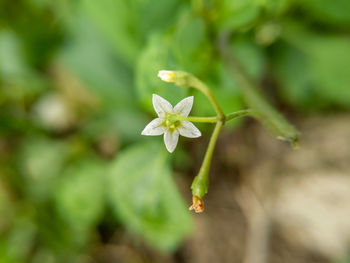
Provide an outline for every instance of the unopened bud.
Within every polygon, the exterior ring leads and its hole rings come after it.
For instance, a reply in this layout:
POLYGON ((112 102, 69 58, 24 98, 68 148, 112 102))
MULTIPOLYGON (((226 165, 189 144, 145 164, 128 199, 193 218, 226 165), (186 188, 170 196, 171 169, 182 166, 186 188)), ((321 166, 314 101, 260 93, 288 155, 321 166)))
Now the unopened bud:
POLYGON ((196 88, 196 83, 199 80, 192 75, 186 72, 180 71, 164 70, 160 70, 158 73, 158 77, 163 81, 167 82, 171 82, 180 87, 187 88, 191 86, 195 88, 196 88))
POLYGON ((162 81, 169 82, 174 82, 175 73, 174 71, 166 70, 161 70, 158 72, 158 76, 162 81))

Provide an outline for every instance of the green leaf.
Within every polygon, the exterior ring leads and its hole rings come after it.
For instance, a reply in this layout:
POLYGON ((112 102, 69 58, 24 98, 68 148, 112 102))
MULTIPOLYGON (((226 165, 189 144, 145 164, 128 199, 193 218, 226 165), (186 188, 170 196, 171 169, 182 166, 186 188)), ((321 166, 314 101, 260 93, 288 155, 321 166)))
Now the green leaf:
POLYGON ((267 63, 266 57, 262 48, 253 42, 252 38, 240 36, 242 37, 236 37, 231 43, 231 47, 232 51, 235 55, 238 60, 247 71, 250 76, 256 80, 259 81, 265 72, 265 68, 267 63))
POLYGON ((262 2, 261 0, 261 5, 265 8, 269 16, 269 17, 274 16, 279 16, 283 14, 283 13, 287 11, 291 4, 291 0, 277 0, 279 1, 273 0, 263 0, 262 2))
POLYGON ((161 31, 172 25, 177 17, 177 11, 181 4, 181 0, 169 0, 165 1, 153 0, 142 0, 138 2, 141 4, 138 10, 137 21, 136 21, 139 32, 142 36, 143 40, 148 40, 149 35, 157 31, 161 31))
POLYGON ((335 103, 342 106, 350 107, 350 51, 350 37, 328 36, 321 36, 311 40, 309 48, 311 54, 309 63, 311 77, 315 82, 315 86, 318 86, 317 91, 322 93, 322 95, 335 103))
POLYGON ((319 35, 311 32, 297 31, 286 31, 286 39, 291 45, 281 46, 280 52, 276 53, 274 69, 282 89, 282 93, 288 102, 298 107, 305 109, 325 108, 334 105, 346 108, 350 107, 350 41, 350 37, 330 35, 319 35))
POLYGON ((122 108, 131 107, 136 104, 133 99, 132 78, 130 70, 114 56, 110 48, 101 36, 100 32, 96 28, 86 16, 79 14, 74 19, 74 26, 71 30, 75 37, 70 39, 65 46, 64 45, 58 55, 58 59, 73 76, 77 76, 83 87, 89 90, 93 95, 96 94, 98 99, 102 102, 100 106, 107 109, 114 109, 117 107, 122 108))
POLYGON ((76 164, 69 167, 65 170, 55 191, 55 197, 57 208, 61 216, 69 225, 73 231, 77 231, 80 235, 85 233, 98 222, 103 212, 104 206, 104 198, 105 170, 102 164, 92 159, 88 160, 83 160, 76 164))
POLYGON ((260 2, 255 0, 238 0, 234 1, 230 0, 224 0, 220 2, 220 9, 219 14, 217 18, 217 26, 222 30, 228 30, 233 29, 237 30, 244 29, 251 26, 255 22, 259 15, 260 11, 260 2))
POLYGON ((291 46, 285 45, 280 45, 278 51, 275 55, 273 67, 274 72, 279 83, 280 93, 283 99, 288 103, 300 110, 320 107, 320 97, 317 93, 309 73, 307 73, 308 66, 307 65, 307 57, 299 50, 291 46))
POLYGON ((165 39, 158 35, 153 35, 150 39, 149 43, 143 51, 139 58, 136 69, 136 87, 138 92, 138 96, 143 106, 151 112, 153 112, 152 99, 152 94, 154 93, 160 95, 174 104, 181 100, 184 96, 185 92, 183 89, 174 87, 172 84, 162 82, 157 76, 159 70, 168 69, 172 69, 169 56, 169 43, 165 39))
POLYGON ((18 213, 12 223, 12 227, 9 231, 5 232, 6 234, 0 236, 0 262, 12 263, 19 262, 25 262, 25 260, 30 254, 34 247, 37 232, 37 228, 29 214, 18 213))
POLYGON ((177 14, 177 9, 181 2, 180 0, 169 0, 165 1, 149 0, 103 0, 96 2, 92 2, 88 0, 84 0, 82 3, 83 10, 93 19, 107 39, 121 58, 130 65, 135 64, 144 44, 148 39, 149 35, 156 32, 161 31, 171 25, 177 14))
POLYGON ((117 143, 125 144, 139 140, 141 131, 143 130, 148 120, 144 114, 139 111, 128 109, 118 109, 118 110, 106 112, 103 112, 92 119, 85 123, 81 129, 83 134, 93 140, 105 134, 112 134, 118 138, 123 140, 117 143))
POLYGON ((33 198, 37 200, 42 200, 49 197, 67 156, 67 147, 64 143, 44 138, 33 138, 25 140, 20 151, 20 169, 24 179, 23 187, 25 188, 27 193, 33 198))
POLYGON ((207 35, 205 23, 203 19, 199 17, 193 16, 190 12, 186 10, 180 18, 173 37, 171 46, 171 50, 179 70, 180 69, 184 71, 190 72, 195 75, 202 73, 207 69, 210 64, 211 54, 212 52, 208 36, 207 35))
POLYGON ((239 87, 244 98, 245 102, 254 112, 254 117, 260 120, 265 127, 273 134, 279 139, 287 141, 291 143, 292 147, 297 147, 299 134, 295 127, 286 120, 283 115, 278 112, 264 97, 261 91, 257 88, 256 81, 250 75, 235 56, 233 52, 229 52, 229 48, 224 44, 223 49, 225 54, 224 57, 226 64, 230 70, 234 79, 237 83, 239 87))
POLYGON ((1 56, 0 65, 0 72, 2 78, 10 78, 16 76, 28 74, 29 68, 24 58, 24 53, 23 48, 19 39, 14 32, 2 30, 0 33, 0 58, 1 56))
POLYGON ((307 11, 308 11, 308 16, 312 15, 311 16, 315 19, 324 23, 336 25, 350 25, 350 1, 346 0, 333 0, 331 1, 327 0, 297 0, 301 7, 307 11))
POLYGON ((116 215, 128 229, 130 231, 141 236, 152 245, 164 250, 174 250, 180 243, 184 237, 188 235, 192 227, 192 223, 191 218, 171 176, 171 172, 166 159, 166 154, 163 146, 155 143, 147 143, 133 146, 121 152, 117 158, 113 163, 109 175, 109 200, 116 215))
POLYGON ((131 65, 134 64, 141 48, 141 41, 140 36, 137 31, 137 25, 136 21, 137 15, 138 1, 134 0, 127 1, 123 0, 118 1, 110 0, 101 0, 97 2, 93 2, 88 0, 84 0, 80 2, 82 9, 96 24, 119 56, 127 63, 131 65))
POLYGON ((44 82, 34 70, 30 66, 26 58, 23 42, 15 32, 8 30, 0 30, 0 81, 2 82, 3 90, 2 88, 3 94, 0 94, 0 98, 5 95, 9 99, 23 103, 23 99, 29 96, 36 95, 44 90, 45 86, 44 82))

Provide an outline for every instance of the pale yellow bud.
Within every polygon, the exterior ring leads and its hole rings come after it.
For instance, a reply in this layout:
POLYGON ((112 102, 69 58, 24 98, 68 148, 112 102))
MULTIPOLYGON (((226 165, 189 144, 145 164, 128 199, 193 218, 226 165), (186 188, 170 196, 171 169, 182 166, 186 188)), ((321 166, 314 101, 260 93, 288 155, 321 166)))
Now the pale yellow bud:
POLYGON ((174 82, 175 73, 174 71, 164 70, 160 70, 158 73, 158 77, 163 81, 168 82, 174 82))

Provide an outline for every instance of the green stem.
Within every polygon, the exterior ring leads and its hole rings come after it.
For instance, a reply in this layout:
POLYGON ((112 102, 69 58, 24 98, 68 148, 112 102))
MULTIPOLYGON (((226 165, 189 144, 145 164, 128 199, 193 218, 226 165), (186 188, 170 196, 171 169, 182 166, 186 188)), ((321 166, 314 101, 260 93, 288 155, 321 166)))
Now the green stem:
POLYGON ((215 123, 219 120, 218 117, 198 117, 190 116, 188 117, 178 116, 180 120, 184 120, 192 122, 209 123, 215 123))
POLYGON ((250 109, 246 109, 248 110, 242 110, 234 112, 227 114, 225 118, 227 122, 228 121, 232 119, 239 118, 237 117, 250 116, 248 115, 252 116, 254 115, 254 111, 250 109))
POLYGON ((219 48, 223 59, 239 87, 248 106, 254 110, 254 116, 261 121, 266 128, 280 139, 288 141, 295 147, 297 147, 299 135, 299 133, 293 125, 292 125, 265 99, 254 80, 249 75, 232 53, 228 45, 230 34, 222 34, 219 40, 219 48))
POLYGON ((187 72, 181 71, 169 71, 168 70, 167 75, 165 78, 161 76, 160 76, 164 81, 169 82, 174 82, 176 86, 177 85, 181 87, 187 88, 191 87, 197 89, 203 93, 208 99, 214 108, 220 120, 225 121, 225 116, 220 106, 211 90, 201 81, 193 75, 187 72))
POLYGON ((209 176, 208 178, 210 167, 211 161, 215 147, 218 136, 222 127, 224 123, 222 120, 218 120, 218 121, 212 134, 202 165, 198 174, 194 179, 194 180, 191 187, 192 191, 192 194, 197 196, 201 198, 207 193, 209 184, 209 176))
POLYGON ((215 110, 218 116, 221 120, 225 120, 225 116, 213 93, 212 92, 205 84, 195 77, 191 78, 191 86, 198 89, 199 90, 206 96, 211 103, 215 110))
MULTIPOLYGON (((177 119, 182 120, 190 121, 191 122, 210 123, 216 123, 221 119, 218 117, 200 117, 190 116, 186 117, 179 115, 177 115, 177 119)), ((254 115, 254 111, 250 109, 246 109, 248 110, 242 110, 230 113, 226 115, 225 116, 225 122, 236 118, 245 116, 254 115)))

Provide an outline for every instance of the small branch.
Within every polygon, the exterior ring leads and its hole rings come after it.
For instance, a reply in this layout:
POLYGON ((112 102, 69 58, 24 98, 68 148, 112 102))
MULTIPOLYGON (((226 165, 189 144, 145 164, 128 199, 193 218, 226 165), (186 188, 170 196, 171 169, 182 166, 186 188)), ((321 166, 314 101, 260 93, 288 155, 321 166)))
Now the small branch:
POLYGON ((218 46, 219 50, 224 61, 238 85, 248 106, 252 108, 255 112, 254 116, 261 121, 266 128, 280 139, 285 140, 291 143, 294 148, 298 146, 299 133, 294 126, 287 121, 282 114, 281 114, 270 104, 266 100, 257 87, 257 85, 253 79, 249 75, 232 53, 228 47, 228 43, 230 34, 223 34, 219 37, 218 46))
POLYGON ((254 111, 250 109, 246 109, 248 110, 242 110, 227 114, 226 117, 226 121, 230 121, 229 120, 245 116, 252 116, 254 115, 254 111))
POLYGON ((214 108, 218 116, 221 121, 225 122, 225 116, 220 106, 211 90, 208 87, 208 86, 198 79, 198 78, 191 74, 187 72, 182 71, 164 70, 160 70, 158 73, 158 77, 162 80, 166 82, 170 82, 175 83, 175 85, 185 88, 193 88, 197 89, 205 95, 208 99, 214 108))
POLYGON ((197 196, 201 199, 207 192, 209 184, 209 176, 208 178, 211 163, 212 157, 219 134, 223 125, 223 121, 219 120, 216 124, 215 128, 210 139, 210 141, 202 164, 198 174, 194 179, 192 184, 191 187, 193 196, 197 196))
POLYGON ((179 116, 179 119, 184 120, 186 120, 192 122, 210 123, 215 123, 219 121, 218 117, 201 117, 189 116, 187 117, 179 116))
MULTIPOLYGON (((177 118, 180 120, 184 120, 193 122, 210 123, 215 123, 219 121, 221 119, 218 117, 200 117, 190 116, 186 117, 178 115, 177 118)), ((254 111, 249 109, 245 110, 242 110, 230 113, 225 115, 225 122, 226 122, 233 119, 245 116, 252 116, 254 115, 254 111)))
POLYGON ((211 90, 209 89, 207 85, 206 85, 196 77, 192 76, 192 78, 190 78, 190 84, 192 87, 197 89, 203 93, 208 99, 211 103, 215 110, 217 114, 220 119, 221 120, 225 121, 225 116, 220 106, 211 90))

